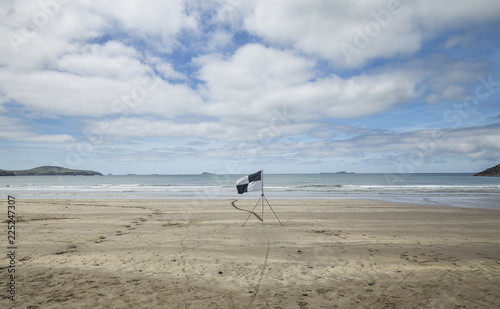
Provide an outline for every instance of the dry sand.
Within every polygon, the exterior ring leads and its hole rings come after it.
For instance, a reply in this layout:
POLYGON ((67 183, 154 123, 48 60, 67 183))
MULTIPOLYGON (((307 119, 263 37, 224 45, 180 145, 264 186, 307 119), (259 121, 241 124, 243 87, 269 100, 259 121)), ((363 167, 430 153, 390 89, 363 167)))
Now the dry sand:
MULTIPOLYGON (((244 228, 243 223, 256 200, 248 199, 240 200, 231 205, 232 200, 168 200, 17 200, 17 225, 16 302, 10 301, 4 283, 1 291, 0 308, 15 308, 498 308, 500 304, 500 210, 408 205, 369 200, 306 199, 269 200, 285 227, 280 225, 268 207, 264 208, 264 223, 253 214, 244 228)), ((6 283, 9 258, 2 254, 1 282, 6 283)), ((7 236, 7 223, 2 219, 2 229, 7 236)), ((6 235, 3 248, 7 252, 6 235)), ((262 217, 260 205, 256 208, 262 217)))

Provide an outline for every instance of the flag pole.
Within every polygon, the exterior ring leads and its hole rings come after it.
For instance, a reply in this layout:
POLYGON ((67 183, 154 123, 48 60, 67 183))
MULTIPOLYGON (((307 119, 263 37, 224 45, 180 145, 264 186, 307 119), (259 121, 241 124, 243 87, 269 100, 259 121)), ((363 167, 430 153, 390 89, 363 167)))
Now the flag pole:
POLYGON ((262 195, 261 193, 262 201, 262 219, 263 221, 264 211, 264 177, 263 170, 261 170, 262 190, 262 195))

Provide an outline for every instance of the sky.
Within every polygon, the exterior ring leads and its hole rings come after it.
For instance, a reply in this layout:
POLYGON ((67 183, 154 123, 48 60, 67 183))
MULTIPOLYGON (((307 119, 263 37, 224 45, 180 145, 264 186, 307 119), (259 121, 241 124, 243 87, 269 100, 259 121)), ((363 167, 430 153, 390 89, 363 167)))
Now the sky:
POLYGON ((477 172, 500 163, 500 1, 426 0, 210 0, 91 1, 61 0, 11 1, 0 2, 0 169, 16 170, 51 165, 116 174, 195 174, 203 172, 242 174, 262 169, 270 173, 368 172, 377 173, 477 172))

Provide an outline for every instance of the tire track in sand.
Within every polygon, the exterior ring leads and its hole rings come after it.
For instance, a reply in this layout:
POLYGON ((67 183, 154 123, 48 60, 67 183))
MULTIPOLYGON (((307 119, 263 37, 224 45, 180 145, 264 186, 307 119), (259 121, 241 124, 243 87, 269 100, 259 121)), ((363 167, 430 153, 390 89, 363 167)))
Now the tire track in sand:
POLYGON ((235 200, 231 202, 232 206, 238 210, 250 213, 256 216, 256 218, 262 222, 263 222, 263 219, 257 214, 255 212, 243 209, 240 208, 235 205, 235 202, 239 200, 235 200))
POLYGON ((415 270, 414 270, 410 272, 395 286, 395 287, 391 289, 391 290, 384 298, 384 303, 386 302, 389 297, 394 291, 400 287, 402 283, 406 281, 409 276, 414 274, 415 272, 415 270))
POLYGON ((259 289, 261 285, 265 270, 267 266, 268 259, 270 248, 270 242, 268 237, 265 231, 261 230, 265 236, 267 241, 267 249, 266 254, 259 278, 258 283, 255 289, 255 293, 253 294, 249 304, 247 308, 251 308, 252 305, 258 293, 259 289))

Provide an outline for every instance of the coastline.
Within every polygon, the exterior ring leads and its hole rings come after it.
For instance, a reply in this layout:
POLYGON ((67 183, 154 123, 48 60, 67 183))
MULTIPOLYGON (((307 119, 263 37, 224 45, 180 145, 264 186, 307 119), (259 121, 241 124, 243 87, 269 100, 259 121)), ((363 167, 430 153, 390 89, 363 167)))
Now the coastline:
MULTIPOLYGON (((366 199, 268 199, 285 227, 281 227, 269 208, 264 208, 264 223, 252 215, 245 227, 241 226, 249 214, 232 206, 233 199, 185 199, 17 199, 18 251, 16 269, 18 274, 16 307, 65 308, 106 307, 143 308, 259 308, 263 307, 302 308, 356 308, 361 307, 386 308, 442 307, 459 306, 485 308, 496 306, 500 301, 500 211, 495 209, 425 206, 366 199)), ((257 198, 244 198, 235 202, 239 209, 252 210, 257 198)), ((0 299, 0 306, 8 308, 13 304, 4 295, 0 299)), ((260 205, 256 210, 262 217, 260 205)), ((1 276, 8 276, 4 269, 1 276)), ((4 255, 2 264, 8 260, 4 255)))
MULTIPOLYGON (((267 192, 265 196, 275 199, 306 200, 377 200, 382 202, 410 204, 433 207, 434 206, 470 208, 500 209, 500 194, 484 193, 459 193, 455 192, 425 193, 410 194, 402 192, 398 193, 334 193, 326 194, 323 192, 267 192)), ((241 200, 257 200, 260 196, 255 194, 239 195, 229 191, 225 192, 216 191, 184 192, 170 192, 159 195, 154 195, 135 193, 129 192, 125 194, 118 192, 114 194, 109 192, 77 194, 69 194, 45 193, 45 195, 27 194, 14 191, 13 195, 21 199, 34 200, 83 200, 87 201, 98 200, 104 200, 108 201, 119 200, 147 200, 151 201, 168 200, 177 200, 192 201, 193 204, 200 204, 204 200, 209 200, 232 199, 237 198, 241 200)), ((10 192, 14 190, 6 190, 6 192, 10 192)))

